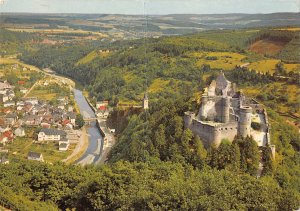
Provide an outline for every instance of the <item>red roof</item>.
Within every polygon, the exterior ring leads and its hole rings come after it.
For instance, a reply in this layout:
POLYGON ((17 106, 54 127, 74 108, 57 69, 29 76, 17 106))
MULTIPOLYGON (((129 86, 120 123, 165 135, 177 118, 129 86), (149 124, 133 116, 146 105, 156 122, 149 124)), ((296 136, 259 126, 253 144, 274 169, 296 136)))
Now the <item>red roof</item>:
POLYGON ((7 139, 11 140, 13 139, 13 135, 12 131, 5 131, 3 134, 3 136, 9 138, 7 139))
POLYGON ((106 110, 106 106, 101 106, 100 105, 99 110, 104 111, 106 110))
POLYGON ((27 82, 23 81, 18 81, 19 86, 20 85, 23 85, 27 82))
POLYGON ((65 125, 69 124, 71 122, 68 120, 64 120, 63 123, 65 125))

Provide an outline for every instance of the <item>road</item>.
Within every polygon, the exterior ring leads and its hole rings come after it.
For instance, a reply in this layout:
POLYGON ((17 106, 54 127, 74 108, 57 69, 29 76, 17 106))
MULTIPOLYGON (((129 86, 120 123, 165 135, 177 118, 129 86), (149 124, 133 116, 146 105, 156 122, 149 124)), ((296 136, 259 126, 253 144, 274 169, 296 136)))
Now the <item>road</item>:
POLYGON ((116 142, 114 134, 110 132, 110 131, 106 124, 106 118, 98 118, 98 120, 100 123, 100 127, 103 132, 104 132, 105 136, 105 138, 103 144, 103 151, 102 151, 100 159, 95 163, 99 164, 102 164, 106 162, 108 158, 108 156, 112 148, 116 142))

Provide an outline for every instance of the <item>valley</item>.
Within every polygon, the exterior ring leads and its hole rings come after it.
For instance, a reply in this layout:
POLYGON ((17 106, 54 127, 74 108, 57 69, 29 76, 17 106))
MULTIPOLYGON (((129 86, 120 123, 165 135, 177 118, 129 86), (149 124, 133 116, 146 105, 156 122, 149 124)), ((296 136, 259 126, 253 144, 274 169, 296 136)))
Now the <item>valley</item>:
POLYGON ((2 14, 0 33, 1 44, 0 71, 2 88, 0 112, 1 137, 7 137, 0 140, 0 186, 5 192, 0 194, 0 205, 15 210, 115 210, 119 209, 154 210, 158 209, 183 210, 291 210, 299 207, 300 192, 299 161, 300 75, 298 14, 291 13, 273 14, 177 15, 108 15, 86 14, 2 14), (217 129, 222 136, 211 138, 217 129), (219 140, 217 145, 211 144, 209 140, 219 140), (186 121, 189 114, 191 122, 186 121), (27 134, 18 136, 23 131, 27 134))

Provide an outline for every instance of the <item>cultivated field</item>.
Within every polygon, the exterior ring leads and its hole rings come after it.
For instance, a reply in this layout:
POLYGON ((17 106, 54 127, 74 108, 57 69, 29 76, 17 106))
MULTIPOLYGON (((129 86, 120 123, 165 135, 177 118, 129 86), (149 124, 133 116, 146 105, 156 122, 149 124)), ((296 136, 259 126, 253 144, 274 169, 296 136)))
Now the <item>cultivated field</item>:
POLYGON ((287 43, 286 42, 276 41, 264 40, 260 40, 256 42, 255 42, 250 46, 249 50, 256 53, 264 55, 270 55, 270 56, 278 54, 284 47, 287 43))
POLYGON ((247 56, 238 53, 228 52, 198 52, 196 53, 192 53, 188 54, 188 56, 193 58, 197 58, 197 67, 201 67, 205 64, 210 65, 211 68, 221 69, 226 70, 230 70, 234 68, 234 67, 238 65, 241 65, 245 62, 241 61, 247 56), (208 59, 213 57, 217 57, 216 58, 215 60, 210 60, 208 59))

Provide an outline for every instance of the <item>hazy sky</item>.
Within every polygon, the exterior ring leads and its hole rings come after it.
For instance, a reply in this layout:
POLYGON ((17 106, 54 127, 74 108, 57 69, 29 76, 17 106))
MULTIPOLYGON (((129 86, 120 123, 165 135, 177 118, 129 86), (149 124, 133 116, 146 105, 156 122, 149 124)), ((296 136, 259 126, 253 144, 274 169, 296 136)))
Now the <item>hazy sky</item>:
POLYGON ((135 14, 163 14, 186 13, 200 14, 225 13, 262 13, 285 12, 299 12, 300 0, 0 0, 0 12, 22 12, 55 13, 100 13, 135 14))

